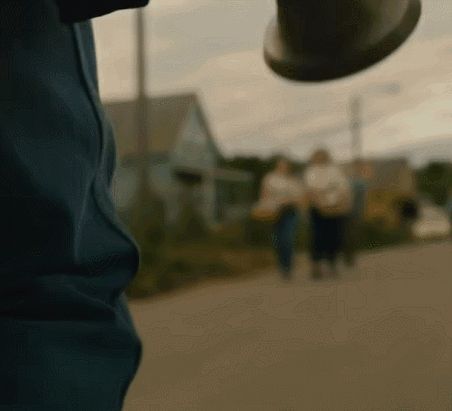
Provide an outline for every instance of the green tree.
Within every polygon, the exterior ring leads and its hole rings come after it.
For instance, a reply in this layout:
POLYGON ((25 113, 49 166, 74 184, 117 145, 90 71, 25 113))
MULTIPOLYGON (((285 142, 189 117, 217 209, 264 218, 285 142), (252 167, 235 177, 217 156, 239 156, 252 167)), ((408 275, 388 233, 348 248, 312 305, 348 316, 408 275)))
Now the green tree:
MULTIPOLYGON (((261 181, 266 174, 271 171, 277 161, 278 155, 267 158, 262 158, 255 156, 239 156, 229 159, 224 160, 222 166, 229 167, 250 172, 252 173, 254 178, 253 193, 253 198, 257 199, 260 191, 261 181)), ((294 169, 296 172, 302 170, 305 164, 298 162, 293 162, 294 169)))
POLYGON ((452 188, 452 164, 449 162, 438 162, 432 162, 417 171, 417 182, 419 191, 437 204, 440 205, 444 205, 447 199, 448 191, 451 186, 452 188))

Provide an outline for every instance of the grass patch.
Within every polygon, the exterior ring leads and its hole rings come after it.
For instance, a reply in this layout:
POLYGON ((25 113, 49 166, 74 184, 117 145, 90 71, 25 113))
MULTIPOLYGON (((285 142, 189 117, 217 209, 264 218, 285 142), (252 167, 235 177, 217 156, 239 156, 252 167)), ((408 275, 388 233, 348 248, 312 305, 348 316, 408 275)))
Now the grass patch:
MULTIPOLYGON (((272 224, 262 223, 249 220, 209 233, 198 231, 198 235, 194 237, 169 234, 161 238, 161 242, 147 241, 142 249, 142 266, 126 293, 132 298, 139 298, 151 296, 210 279, 219 278, 234 278, 260 272, 274 265, 274 255, 271 245, 272 224)), ((407 231, 399 229, 388 229, 377 223, 366 223, 362 231, 361 250, 369 250, 409 243, 411 239, 407 231)), ((298 235, 297 246, 298 252, 305 252, 309 247, 309 227, 306 220, 300 226, 298 235)))
POLYGON ((219 278, 237 277, 251 274, 267 268, 273 263, 273 254, 270 248, 243 247, 237 248, 226 248, 219 244, 198 243, 168 247, 162 260, 155 264, 142 267, 128 289, 127 294, 133 298, 142 298, 169 291, 208 279, 219 278))

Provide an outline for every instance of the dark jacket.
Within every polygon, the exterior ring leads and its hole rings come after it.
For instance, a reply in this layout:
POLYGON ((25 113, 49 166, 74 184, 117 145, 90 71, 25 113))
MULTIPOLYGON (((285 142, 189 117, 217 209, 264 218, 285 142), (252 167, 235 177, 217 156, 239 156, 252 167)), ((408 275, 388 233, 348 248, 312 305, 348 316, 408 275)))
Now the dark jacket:
MULTIPOLYGON (((117 217, 112 203, 110 185, 115 162, 113 134, 98 95, 94 48, 90 22, 67 24, 61 22, 60 15, 76 20, 110 11, 106 1, 97 2, 98 6, 85 4, 78 14, 68 1, 59 0, 60 10, 53 0, 0 0, 0 11, 0 310, 0 411, 120 411, 127 387, 136 371, 140 355, 140 343, 132 325, 122 293, 138 267, 138 253, 136 245, 117 217)), ((107 3, 123 6, 146 2, 112 2, 107 3)))

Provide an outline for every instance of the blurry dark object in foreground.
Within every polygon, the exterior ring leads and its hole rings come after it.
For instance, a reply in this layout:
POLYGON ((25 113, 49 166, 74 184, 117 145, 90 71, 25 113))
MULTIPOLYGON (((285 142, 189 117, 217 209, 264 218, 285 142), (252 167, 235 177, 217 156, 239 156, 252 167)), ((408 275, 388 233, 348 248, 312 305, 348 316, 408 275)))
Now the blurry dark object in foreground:
POLYGON ((288 79, 300 81, 318 81, 329 80, 349 75, 371 66, 392 53, 407 39, 417 25, 421 12, 421 4, 419 0, 340 0, 278 0, 278 16, 271 22, 266 35, 264 56, 267 63, 276 73, 288 79))
POLYGON ((107 14, 117 10, 131 8, 142 7, 148 4, 149 0, 83 0, 76 1, 70 0, 55 0, 59 8, 60 16, 61 20, 66 23, 71 23, 83 21, 107 14))

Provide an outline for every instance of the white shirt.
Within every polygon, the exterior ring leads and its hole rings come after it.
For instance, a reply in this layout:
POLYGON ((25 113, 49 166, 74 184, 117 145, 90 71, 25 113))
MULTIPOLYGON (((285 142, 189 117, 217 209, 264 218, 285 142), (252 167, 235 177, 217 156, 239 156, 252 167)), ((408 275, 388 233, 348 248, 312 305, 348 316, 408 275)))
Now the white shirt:
POLYGON ((335 205, 341 196, 349 192, 350 188, 349 183, 346 176, 338 167, 333 164, 327 164, 323 165, 312 165, 307 168, 304 177, 304 184, 307 190, 317 193, 322 195, 326 202, 326 205, 335 205))
POLYGON ((283 203, 289 201, 298 201, 302 195, 304 190, 301 183, 296 177, 284 175, 276 172, 271 172, 263 179, 263 186, 267 197, 261 199, 269 205, 273 204, 274 207, 278 207, 283 203))

